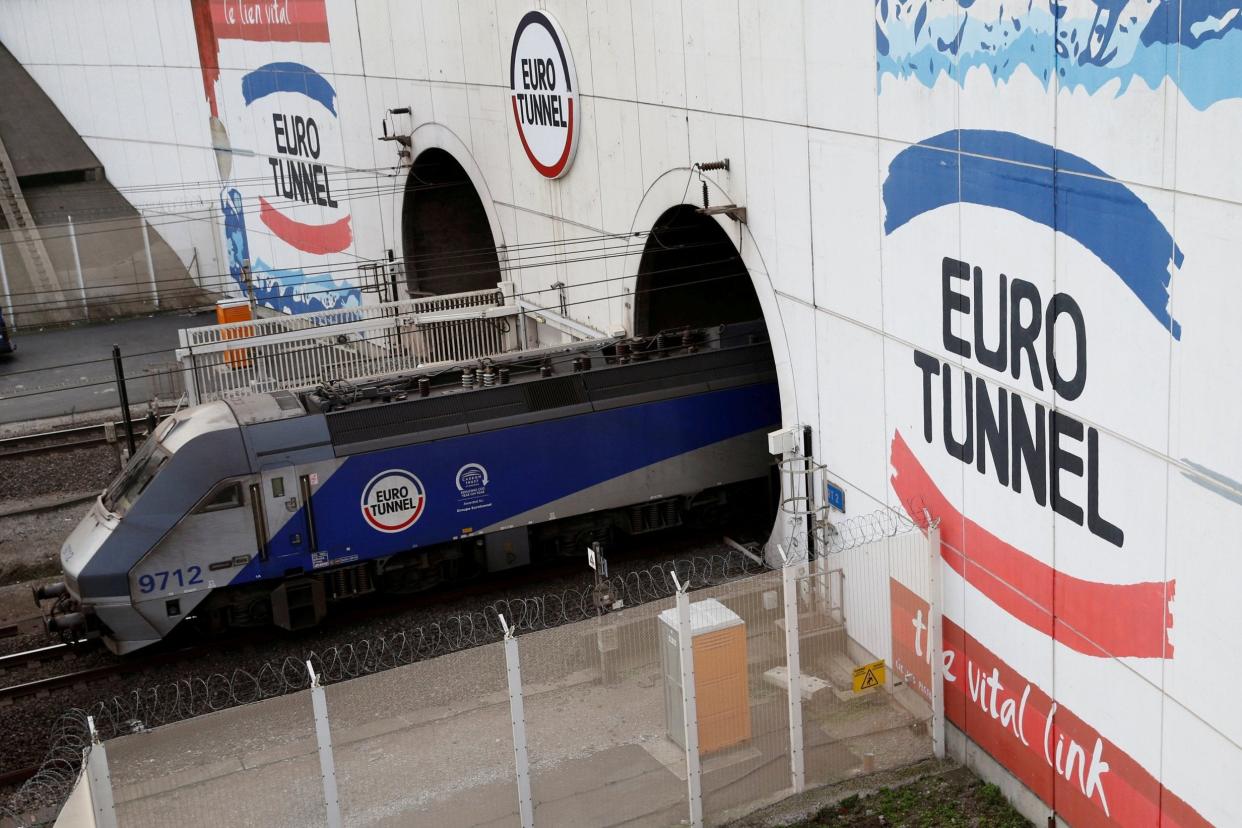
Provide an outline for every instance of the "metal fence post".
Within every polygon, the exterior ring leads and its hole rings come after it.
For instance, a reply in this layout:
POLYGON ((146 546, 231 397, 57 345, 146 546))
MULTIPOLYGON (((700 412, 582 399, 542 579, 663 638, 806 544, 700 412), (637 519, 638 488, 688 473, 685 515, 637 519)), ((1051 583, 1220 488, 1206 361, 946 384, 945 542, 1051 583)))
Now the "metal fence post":
POLYGON ((795 793, 801 793, 805 787, 802 718, 800 651, 797 589, 799 576, 805 576, 807 569, 805 564, 796 565, 786 562, 782 569, 786 652, 787 664, 791 783, 795 793))
POLYGON ((676 601, 678 613, 678 633, 684 721, 689 805, 689 823, 692 828, 702 828, 703 819, 696 694, 693 658, 692 629, 689 597, 687 593, 688 583, 684 585, 678 580, 675 570, 670 572, 677 587, 676 601))
POLYGON ((149 238, 149 229, 144 217, 140 214, 140 220, 145 254, 150 280, 153 297, 154 305, 156 309, 160 309, 160 301, 156 275, 154 267, 149 238))
POLYGON ((187 398, 188 405, 197 405, 201 402, 195 358, 190 340, 190 332, 186 329, 179 329, 178 334, 180 346, 176 353, 182 376, 182 382, 187 398))
POLYGON ((115 813, 113 794, 105 746, 99 737, 94 724, 93 717, 88 716, 87 721, 91 744, 86 759, 86 770, 88 785, 95 824, 99 828, 116 828, 117 824, 115 813))
POLYGON ((334 763, 326 701, 326 694, 309 660, 306 663, 311 682, 311 693, 316 735, 327 818, 326 822, 329 828, 341 828, 341 815, 335 775, 334 763))
POLYGON ((523 828, 532 828, 534 821, 525 728, 523 696, 518 646, 513 629, 509 627, 504 617, 500 614, 499 619, 504 630, 504 646, 508 689, 511 714, 512 735, 520 820, 523 828))
POLYGON ((74 258, 77 280, 84 314, 85 318, 89 319, 89 309, 85 289, 84 280, 74 224, 71 216, 67 216, 69 233, 74 258))
POLYGON ((928 599, 929 608, 928 631, 929 656, 931 663, 932 729, 933 750, 936 758, 941 759, 945 757, 945 731, 943 677, 942 595, 941 569, 942 563, 939 521, 929 521, 927 537, 928 547, 928 599))

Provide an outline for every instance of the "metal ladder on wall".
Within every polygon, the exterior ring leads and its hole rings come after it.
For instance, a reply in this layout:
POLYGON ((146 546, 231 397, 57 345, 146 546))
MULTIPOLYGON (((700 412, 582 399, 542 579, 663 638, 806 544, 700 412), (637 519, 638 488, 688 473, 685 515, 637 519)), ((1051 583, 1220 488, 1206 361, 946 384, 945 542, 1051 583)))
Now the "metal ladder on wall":
POLYGON ((0 210, 23 261, 30 283, 30 287, 37 295, 38 303, 52 303, 58 310, 41 313, 50 321, 67 315, 67 308, 61 311, 65 298, 58 277, 49 257, 40 232, 32 217, 3 141, 0 139, 0 210))

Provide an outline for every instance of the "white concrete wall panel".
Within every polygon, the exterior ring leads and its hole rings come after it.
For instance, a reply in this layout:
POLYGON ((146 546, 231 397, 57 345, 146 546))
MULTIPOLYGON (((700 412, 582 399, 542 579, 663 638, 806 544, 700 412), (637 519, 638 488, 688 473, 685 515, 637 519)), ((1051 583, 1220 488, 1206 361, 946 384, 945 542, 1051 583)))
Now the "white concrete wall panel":
MULTIPOLYGON (((748 227, 764 258, 774 289, 807 303, 812 303, 810 211, 807 135, 806 130, 793 125, 748 118, 745 122, 745 169, 747 185, 743 194, 748 208, 748 227)), ((692 195, 691 202, 700 201, 692 195)))
MULTIPOLYGON (((635 49, 630 4, 625 0, 591 0, 587 3, 589 47, 594 94, 600 97, 625 100, 636 100, 635 49)), ((502 61, 507 60, 510 44, 507 38, 502 38, 505 42, 500 43, 502 61)))
POLYGON ((810 228, 814 267, 814 293, 817 306, 878 330, 882 327, 882 308, 880 246, 880 199, 875 184, 878 166, 878 144, 874 139, 841 133, 812 131, 809 137, 808 183, 810 194, 810 228))
POLYGON ((873 136, 877 134, 876 57, 874 37, 853 40, 849 49, 833 48, 843 36, 855 36, 875 26, 876 8, 866 2, 848 3, 805 2, 803 10, 807 120, 812 127, 844 133, 873 136))
POLYGON ((828 313, 816 313, 816 335, 819 417, 816 439, 822 456, 834 458, 832 478, 846 490, 846 503, 849 514, 866 515, 889 505, 885 500, 875 500, 877 493, 887 492, 889 434, 883 418, 875 415, 885 408, 884 338, 878 332, 828 313), (844 477, 846 469, 858 477, 844 477))
POLYGON ((641 177, 631 173, 642 168, 637 103, 596 97, 592 103, 594 138, 600 171, 600 198, 602 227, 610 232, 625 232, 630 230, 635 211, 642 198, 644 187, 641 177))
MULTIPOLYGON (((1234 782, 1242 771, 1242 715, 1232 697, 1242 666, 1233 646, 1235 529, 1242 514, 1242 441, 1237 436, 1242 351, 1234 335, 1242 303, 1235 239, 1242 222, 1242 167, 1232 162, 1242 121, 1242 3, 1163 0, 777 2, 678 0, 548 0, 577 66, 580 140, 572 168, 553 182, 531 168, 512 117, 507 66, 515 27, 532 5, 520 2, 299 0, 288 7, 310 21, 293 40, 272 36, 281 28, 218 34, 217 112, 235 152, 229 183, 217 171, 192 6, 137 0, 24 3, 7 4, 0 36, 82 132, 121 188, 142 186, 145 203, 212 211, 210 268, 233 279, 237 218, 213 209, 236 188, 252 258, 277 263, 296 296, 301 272, 331 272, 335 302, 361 301, 352 282, 356 261, 400 251, 403 179, 393 144, 377 142, 386 109, 410 105, 415 153, 437 146, 459 159, 481 197, 497 243, 511 246, 648 230, 668 207, 702 199, 695 163, 729 157, 732 169, 704 174, 713 202, 746 206, 748 225, 719 220, 747 263, 774 340, 785 422, 812 424, 818 457, 848 492, 849 516, 908 504, 940 518, 946 549, 945 603, 959 691, 949 716, 988 754, 1073 825, 1236 824, 1242 817, 1234 782), (271 197, 274 111, 317 118, 325 165, 343 206, 276 204, 308 225, 349 216, 349 245, 328 254, 292 247, 262 220, 258 197, 271 197), (273 63, 300 63, 332 89, 327 99, 282 84, 260 96, 254 71, 273 63)), ((556 305, 552 282, 566 282, 573 315, 607 331, 631 326, 641 239, 616 243, 626 257, 518 268, 510 274, 536 301, 556 305)), ((205 245, 201 224, 187 221, 179 251, 205 245)))
POLYGON ((637 97, 639 101, 671 107, 682 107, 686 106, 685 55, 682 14, 682 3, 668 0, 634 0, 628 9, 633 31, 633 47, 637 97))
POLYGON ((684 55, 688 109, 736 115, 742 113, 743 79, 743 59, 739 54, 741 20, 737 3, 711 0, 684 0, 682 17, 686 20, 684 55))
POLYGON ((743 114, 750 118, 766 119, 791 124, 806 124, 807 114, 802 3, 797 0, 740 0, 738 7, 741 37, 743 114))

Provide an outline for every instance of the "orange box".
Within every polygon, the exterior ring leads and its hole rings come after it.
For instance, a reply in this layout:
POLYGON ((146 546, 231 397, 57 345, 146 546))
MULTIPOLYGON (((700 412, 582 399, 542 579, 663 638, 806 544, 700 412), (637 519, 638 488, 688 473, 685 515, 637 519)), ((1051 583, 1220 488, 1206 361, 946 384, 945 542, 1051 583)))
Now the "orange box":
MULTIPOLYGON (((700 756, 747 742, 751 736, 747 663, 747 645, 745 624, 741 618, 718 601, 710 598, 690 604, 692 647, 694 667, 700 756)), ((660 614, 666 698, 666 720, 670 739, 684 748, 684 722, 682 702, 677 609, 672 607, 660 614)))
MULTIPOLYGON (((252 309, 248 300, 244 299, 234 299, 217 302, 216 309, 217 324, 223 324, 253 320, 252 309)), ((224 358, 225 364, 234 369, 249 366, 249 359, 247 349, 243 348, 225 350, 224 358)), ((243 326, 221 332, 223 340, 246 338, 253 335, 253 328, 249 326, 243 326)))

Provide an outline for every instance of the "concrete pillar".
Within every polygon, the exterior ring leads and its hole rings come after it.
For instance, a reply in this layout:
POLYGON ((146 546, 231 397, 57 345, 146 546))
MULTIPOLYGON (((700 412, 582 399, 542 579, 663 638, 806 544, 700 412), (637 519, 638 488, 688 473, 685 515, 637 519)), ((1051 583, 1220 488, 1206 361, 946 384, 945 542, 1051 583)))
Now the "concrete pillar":
POLYGON ((17 331, 17 326, 13 306, 13 299, 8 280, 7 271, 4 259, 3 248, 3 244, 0 244, 0 290, 4 291, 7 311, 6 318, 7 327, 12 331, 17 331))
POLYGON ((89 309, 86 295, 78 245, 76 238, 76 233, 73 221, 71 216, 67 216, 69 233, 75 266, 75 270, 80 294, 84 317, 89 319, 89 309))
POLYGON ((154 268, 149 237, 149 227, 144 217, 140 214, 139 218, 140 220, 146 260, 154 305, 156 309, 160 309, 160 303, 158 285, 154 268))

